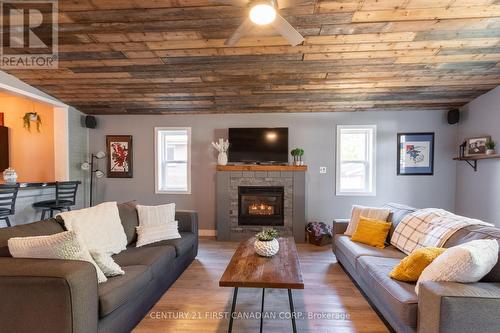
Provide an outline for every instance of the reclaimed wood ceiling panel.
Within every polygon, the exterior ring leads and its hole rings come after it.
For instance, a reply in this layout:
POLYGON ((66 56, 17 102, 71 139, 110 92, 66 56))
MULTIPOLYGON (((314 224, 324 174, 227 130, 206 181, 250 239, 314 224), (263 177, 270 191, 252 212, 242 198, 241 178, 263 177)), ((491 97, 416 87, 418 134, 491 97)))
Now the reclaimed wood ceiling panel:
POLYGON ((208 0, 60 0, 59 70, 12 70, 8 72, 88 114, 229 113, 260 112, 315 112, 381 110, 448 109, 461 106, 500 84, 500 0, 361 0, 307 1, 302 5, 283 10, 281 14, 305 36, 305 43, 295 47, 288 46, 283 38, 264 28, 255 28, 251 36, 244 38, 234 47, 224 47, 224 41, 241 22, 246 13, 245 9, 215 4, 208 0))

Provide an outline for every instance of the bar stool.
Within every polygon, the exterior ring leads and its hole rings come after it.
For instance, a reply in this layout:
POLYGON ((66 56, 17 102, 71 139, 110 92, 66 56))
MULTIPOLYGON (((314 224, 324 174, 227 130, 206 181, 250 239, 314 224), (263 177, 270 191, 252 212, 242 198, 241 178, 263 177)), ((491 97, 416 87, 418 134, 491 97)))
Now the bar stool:
POLYGON ((44 220, 47 212, 50 212, 50 217, 52 218, 55 210, 61 212, 64 210, 71 211, 71 206, 75 205, 77 191, 79 182, 77 181, 67 181, 63 182, 56 182, 56 196, 55 200, 49 200, 37 202, 36 201, 33 205, 34 208, 42 208, 42 214, 41 219, 44 220))
POLYGON ((19 186, 19 184, 2 184, 0 187, 0 220, 4 220, 9 228, 11 225, 8 215, 15 215, 15 207, 19 186))

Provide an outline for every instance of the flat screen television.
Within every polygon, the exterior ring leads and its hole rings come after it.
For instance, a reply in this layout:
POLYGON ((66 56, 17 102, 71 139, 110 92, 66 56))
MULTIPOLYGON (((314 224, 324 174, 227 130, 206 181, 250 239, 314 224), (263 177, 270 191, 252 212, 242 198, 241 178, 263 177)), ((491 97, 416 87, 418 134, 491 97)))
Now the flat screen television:
POLYGON ((288 128, 229 128, 229 141, 230 145, 228 155, 228 159, 230 163, 274 163, 279 164, 288 163, 288 128))

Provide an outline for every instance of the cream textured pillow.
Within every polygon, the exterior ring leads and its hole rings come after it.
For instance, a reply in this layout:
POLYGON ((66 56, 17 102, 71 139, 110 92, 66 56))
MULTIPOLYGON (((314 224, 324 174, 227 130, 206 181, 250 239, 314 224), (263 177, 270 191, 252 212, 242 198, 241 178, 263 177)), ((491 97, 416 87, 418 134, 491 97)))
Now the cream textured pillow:
POLYGON ((349 222, 348 226, 344 234, 347 235, 352 236, 359 222, 360 216, 381 221, 387 221, 390 214, 390 209, 370 207, 361 206, 353 205, 352 209, 351 218, 349 222))
POLYGON ((91 249, 90 253, 92 257, 96 263, 102 271, 106 277, 110 277, 120 275, 124 275, 125 273, 119 265, 112 259, 111 253, 107 253, 98 251, 92 251, 91 249))
POLYGON ((491 239, 481 239, 472 241, 449 248, 444 253, 439 256, 428 266, 424 269, 417 282, 415 290, 418 295, 419 283, 426 281, 439 281, 469 283, 476 282, 488 274, 498 261, 499 246, 497 240, 491 239))
POLYGON ((148 206, 138 205, 136 206, 138 213, 139 221, 139 225, 137 228, 138 239, 136 245, 138 247, 164 240, 181 238, 181 237, 178 231, 178 223, 175 219, 175 205, 174 203, 168 204, 156 206, 148 206))
POLYGON ((116 202, 107 202, 89 208, 65 212, 58 214, 64 221, 65 226, 67 230, 73 231, 79 235, 83 240, 88 249, 116 254, 126 249, 127 241, 126 235, 120 219, 118 208, 116 202))
POLYGON ((107 278, 94 260, 78 235, 71 231, 67 231, 47 236, 23 237, 16 237, 8 240, 8 245, 9 251, 14 258, 28 258, 51 259, 80 260, 92 263, 96 269, 99 283, 106 282, 107 278))

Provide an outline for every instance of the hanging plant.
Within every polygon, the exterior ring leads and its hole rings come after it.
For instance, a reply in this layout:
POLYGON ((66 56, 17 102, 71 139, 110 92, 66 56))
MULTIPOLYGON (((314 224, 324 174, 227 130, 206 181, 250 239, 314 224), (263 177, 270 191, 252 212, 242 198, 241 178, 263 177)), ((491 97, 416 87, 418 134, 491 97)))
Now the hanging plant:
POLYGON ((39 132, 40 132, 40 128, 42 124, 42 121, 40 115, 39 115, 35 112, 26 112, 23 118, 24 128, 31 132, 31 122, 36 122, 37 130, 39 132))

